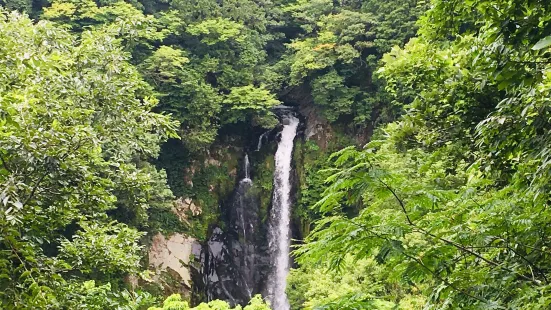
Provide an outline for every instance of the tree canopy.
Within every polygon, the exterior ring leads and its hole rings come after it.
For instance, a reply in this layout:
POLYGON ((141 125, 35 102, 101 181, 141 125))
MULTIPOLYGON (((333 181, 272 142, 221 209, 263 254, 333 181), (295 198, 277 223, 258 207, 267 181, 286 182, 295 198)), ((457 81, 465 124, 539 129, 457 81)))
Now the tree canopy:
MULTIPOLYGON (((124 281, 131 277, 150 283, 145 249, 153 232, 185 232, 202 239, 222 219, 220 207, 230 190, 216 188, 237 183, 237 161, 248 146, 233 154, 231 135, 242 135, 243 141, 279 125, 274 106, 293 105, 307 122, 295 146, 296 201, 293 216, 304 236, 295 249, 296 266, 289 275, 287 293, 293 309, 547 309, 551 308, 550 191, 551 2, 532 0, 390 0, 340 1, 318 0, 96 0, 0 0, 0 308, 14 309, 232 309, 228 303, 217 300, 192 307, 186 298, 132 287, 124 281), (202 210, 184 221, 172 212, 176 197, 193 199, 202 210), (213 146, 226 150, 227 157, 213 158, 213 146), (327 132, 322 138, 309 136, 318 126, 327 132), (202 170, 195 167, 202 163, 216 163, 202 170)), ((259 296, 234 309, 269 309, 259 296)), ((272 187, 263 183, 262 191, 270 192, 272 187)))
POLYGON ((297 253, 305 266, 317 262, 330 269, 339 269, 350 255, 359 260, 372 257, 391 272, 388 281, 411 289, 420 288, 427 299, 425 309, 545 309, 549 307, 548 201, 548 178, 547 107, 548 89, 549 29, 543 21, 549 14, 547 4, 528 1, 469 1, 461 2, 433 1, 431 9, 421 18, 419 35, 403 48, 395 47, 385 56, 377 75, 383 80, 394 105, 404 110, 400 119, 381 128, 363 150, 349 148, 332 155, 333 175, 326 180, 328 186, 322 198, 313 208, 325 215, 297 253), (357 211, 350 217, 349 209, 357 211))
MULTIPOLYGON (((78 37, 43 21, 36 24, 20 14, 1 11, 0 26, 1 82, 0 111, 0 167, 1 235, 0 280, 2 309, 83 307, 98 289, 108 291, 110 281, 121 282, 123 274, 140 272, 141 246, 138 241, 143 234, 135 226, 146 226, 148 209, 169 207, 172 195, 166 184, 164 172, 156 170, 147 160, 158 155, 160 142, 176 135, 177 124, 164 115, 150 112, 157 102, 135 68, 127 62, 129 56, 122 46, 116 27, 95 31, 87 30, 78 37), (106 215, 114 209, 124 209, 136 219, 133 228, 106 215), (88 280, 100 280, 106 285, 97 287, 88 280), (84 295, 74 295, 75 289, 84 295)), ((112 299, 123 299, 113 295, 112 299)))

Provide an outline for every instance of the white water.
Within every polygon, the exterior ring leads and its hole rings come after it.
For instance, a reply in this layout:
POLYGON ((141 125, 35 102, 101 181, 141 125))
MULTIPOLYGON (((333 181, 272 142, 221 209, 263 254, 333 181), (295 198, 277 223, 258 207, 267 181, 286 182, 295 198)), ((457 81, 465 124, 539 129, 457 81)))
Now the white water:
POLYGON ((271 131, 270 129, 269 131, 267 131, 260 135, 258 142, 256 151, 260 151, 261 148, 263 144, 263 141, 271 131))
POLYGON ((249 168, 250 170, 250 165, 249 161, 248 154, 245 155, 244 164, 244 170, 245 178, 241 181, 249 182, 247 183, 252 183, 252 180, 250 179, 249 168))
POLYGON ((290 181, 291 163, 293 147, 293 142, 299 122, 297 118, 290 115, 283 120, 284 126, 281 133, 281 137, 275 157, 274 190, 273 204, 271 214, 271 222, 269 236, 269 244, 272 255, 272 262, 273 272, 271 276, 268 280, 267 288, 269 301, 273 310, 289 310, 290 306, 285 292, 286 280, 289 270, 290 230, 290 196, 291 186, 290 181))
POLYGON ((242 284, 248 295, 249 299, 252 298, 252 290, 249 284, 253 284, 251 264, 255 264, 253 260, 251 263, 251 255, 248 241, 250 243, 248 231, 253 231, 254 226, 252 222, 247 223, 245 216, 246 211, 245 208, 249 207, 250 199, 247 198, 248 195, 253 183, 250 177, 250 164, 248 154, 245 154, 244 163, 244 178, 240 180, 234 204, 234 207, 237 213, 238 223, 242 232, 243 243, 242 262, 243 265, 242 272, 243 279, 242 284))

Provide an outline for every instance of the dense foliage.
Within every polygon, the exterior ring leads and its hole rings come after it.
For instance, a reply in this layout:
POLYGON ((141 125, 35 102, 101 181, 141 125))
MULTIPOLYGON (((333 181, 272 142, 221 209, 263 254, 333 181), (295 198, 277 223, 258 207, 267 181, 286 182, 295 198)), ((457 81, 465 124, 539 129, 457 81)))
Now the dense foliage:
MULTIPOLYGON (((550 197, 551 161, 550 136, 551 42, 551 3, 532 0, 476 0, 458 1, 376 0, 354 1, 310 0, 152 0, 130 1, 54 0, 50 1, 0 0, 0 308, 6 309, 144 309, 158 303, 161 297, 131 289, 122 279, 130 275, 149 281, 143 258, 148 234, 182 232, 204 239, 221 217, 219 204, 231 194, 246 138, 277 127, 273 106, 292 104, 322 120, 326 136, 296 143, 295 158, 299 189, 294 216, 305 239, 296 251, 298 265, 289 278, 288 295, 294 309, 547 309, 551 307, 550 197), (201 210, 183 220, 171 211, 176 197, 193 201, 201 210), (348 146, 368 141, 364 148, 348 146)), ((216 301, 193 308, 177 294, 168 298, 160 309, 231 309, 225 302, 216 301)), ((262 193, 262 218, 267 216, 272 176, 267 170, 257 174, 262 193)), ((267 309, 258 296, 245 309, 267 309)), ((267 156, 253 168, 269 167, 273 157, 267 156)))
POLYGON ((147 310, 270 310, 269 306, 263 301, 261 296, 257 295, 252 298, 247 306, 243 307, 239 306, 233 308, 227 303, 223 301, 218 300, 212 301, 208 303, 202 303, 195 307, 189 307, 188 302, 182 300, 180 294, 175 294, 168 297, 163 303, 162 307, 151 307, 147 310))
POLYGON ((288 280, 287 293, 293 308, 300 309, 401 309, 405 310, 419 308, 426 303, 426 297, 422 295, 419 289, 409 290, 403 287, 389 282, 390 270, 378 264, 374 258, 355 260, 350 257, 345 257, 340 270, 333 270, 305 265, 301 268, 292 270, 288 280))
POLYGON ((323 268, 340 269, 350 256, 357 260, 374 259, 389 272, 387 281, 414 291, 420 289, 426 297, 425 309, 547 309, 551 304, 549 297, 549 201, 548 99, 549 95, 549 28, 545 22, 549 17, 549 5, 535 1, 467 1, 461 2, 433 1, 433 6, 422 19, 418 38, 412 40, 403 48, 395 48, 384 57, 383 67, 377 71, 393 99, 393 105, 405 109, 401 119, 382 128, 363 150, 345 149, 333 155, 333 175, 327 179, 328 188, 314 208, 325 214, 298 253, 303 266, 320 263, 323 268), (352 215, 348 212, 351 208, 359 211, 352 215))
POLYGON ((139 273, 142 246, 137 242, 143 234, 134 228, 147 226, 147 215, 150 208, 169 208, 172 194, 166 185, 164 172, 155 170, 146 160, 159 154, 159 142, 175 135, 176 125, 168 117, 150 112, 157 102, 150 94, 136 69, 127 62, 128 55, 122 48, 116 28, 84 32, 77 37, 46 22, 35 23, 19 14, 1 11, 0 22, 1 93, 0 98, 0 202, 0 235, 0 301, 3 309, 58 309, 62 307, 87 308, 99 291, 106 296, 100 304, 106 306, 118 299, 124 303, 124 295, 108 295, 110 285, 118 285, 125 274, 139 273), (117 221, 106 214, 122 209, 132 227, 117 221), (96 287, 93 279, 106 285, 96 287))
POLYGON ((303 34, 288 44, 288 53, 282 57, 282 63, 286 65, 287 84, 292 85, 307 84, 310 89, 314 104, 321 108, 325 117, 332 122, 339 120, 350 123, 360 129, 372 126, 388 100, 379 81, 372 75, 377 67, 377 60, 394 45, 401 45, 416 34, 415 22, 424 9, 424 5, 415 1, 362 1, 340 2, 319 0, 321 1, 299 1, 285 8, 293 17, 293 22, 301 26, 303 34))

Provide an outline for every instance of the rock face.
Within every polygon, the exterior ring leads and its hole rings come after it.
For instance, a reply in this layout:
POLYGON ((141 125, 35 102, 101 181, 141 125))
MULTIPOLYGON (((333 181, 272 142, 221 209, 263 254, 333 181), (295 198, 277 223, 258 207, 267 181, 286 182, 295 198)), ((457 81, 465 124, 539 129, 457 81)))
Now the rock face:
POLYGON ((224 232, 219 228, 215 228, 208 242, 204 246, 200 257, 203 269, 201 269, 202 279, 201 283, 193 283, 199 285, 199 289, 205 293, 206 300, 222 299, 228 302, 233 306, 240 304, 246 304, 252 296, 262 291, 262 284, 265 280, 266 274, 262 271, 267 270, 267 264, 269 263, 265 257, 261 255, 253 242, 249 243, 241 242, 235 238, 231 232, 224 232))
POLYGON ((152 280, 165 288, 174 288, 174 281, 181 283, 180 293, 189 293, 191 286, 191 277, 188 265, 190 261, 191 254, 200 252, 201 245, 193 238, 189 238, 181 234, 173 234, 168 239, 159 232, 153 238, 149 253, 149 261, 150 267, 156 272, 152 280))
POLYGON ((172 212, 176 214, 181 221, 190 224, 187 218, 189 213, 193 216, 200 215, 202 211, 201 208, 194 204, 191 198, 188 198, 181 197, 175 201, 172 210, 172 212))
POLYGON ((252 296, 262 291, 262 285, 265 281, 268 264, 266 248, 262 249, 262 244, 265 244, 265 234, 260 231, 260 220, 258 215, 259 205, 257 194, 254 189, 253 181, 249 177, 248 172, 250 168, 247 160, 245 160, 243 178, 238 183, 231 199, 224 206, 224 219, 225 225, 224 229, 218 227, 214 228, 207 243, 203 245, 200 259, 202 268, 199 272, 201 276, 201 281, 195 281, 196 289, 204 293, 207 301, 218 299, 228 301, 231 305, 246 304, 252 296))
POLYGON ((301 105, 299 109, 300 113, 305 119, 305 129, 304 136, 305 140, 311 140, 316 141, 319 147, 325 150, 329 147, 329 142, 333 137, 333 128, 327 120, 321 116, 321 111, 313 105, 301 105))

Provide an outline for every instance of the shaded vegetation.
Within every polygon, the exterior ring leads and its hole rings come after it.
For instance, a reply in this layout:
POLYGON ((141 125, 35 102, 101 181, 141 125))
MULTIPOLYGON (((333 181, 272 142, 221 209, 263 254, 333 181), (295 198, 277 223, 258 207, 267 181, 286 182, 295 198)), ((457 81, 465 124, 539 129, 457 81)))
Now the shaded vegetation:
POLYGON ((424 309, 545 309, 549 307, 548 202, 548 174, 547 113, 549 28, 541 21, 549 17, 549 5, 528 1, 471 1, 459 2, 433 1, 433 6, 422 19, 418 38, 412 40, 403 48, 394 48, 385 57, 377 75, 386 82, 386 90, 392 97, 393 105, 403 108, 404 114, 399 120, 383 127, 363 150, 348 148, 333 155, 333 175, 326 180, 328 187, 315 209, 325 214, 298 253, 303 266, 318 263, 330 269, 339 269, 350 255, 357 260, 374 258, 391 273, 387 281, 401 286, 419 288, 427 298, 424 309), (346 210, 352 207, 362 210, 355 216, 346 216, 346 210))

